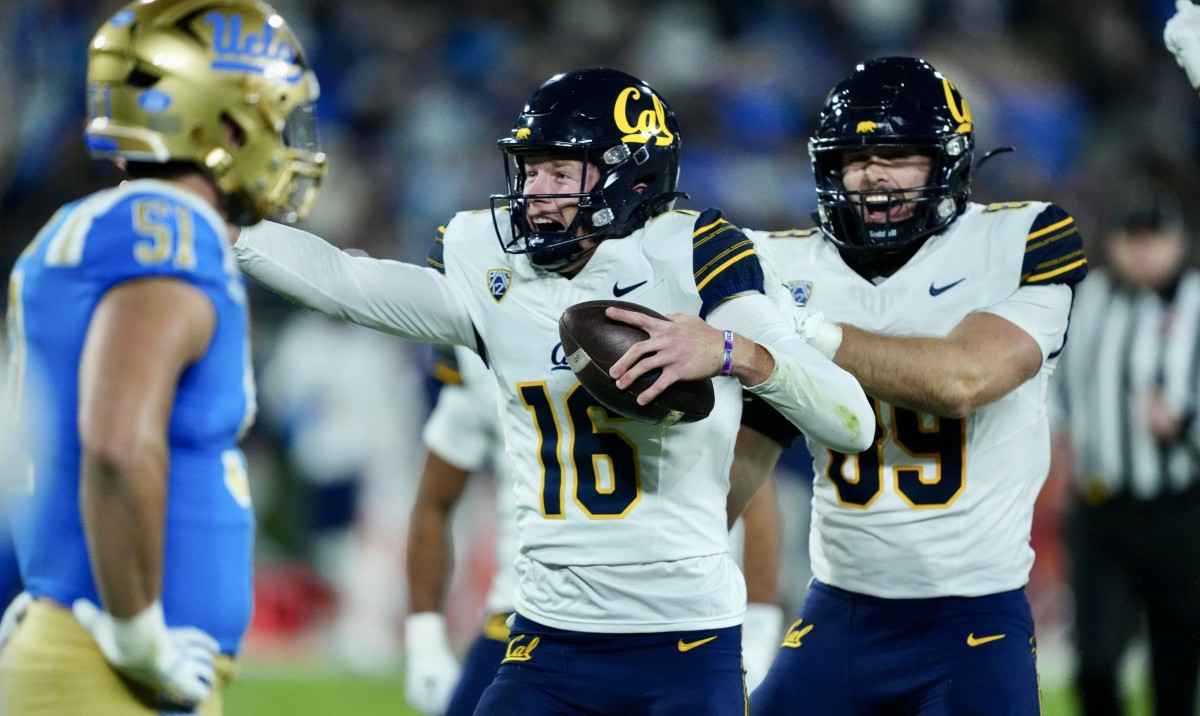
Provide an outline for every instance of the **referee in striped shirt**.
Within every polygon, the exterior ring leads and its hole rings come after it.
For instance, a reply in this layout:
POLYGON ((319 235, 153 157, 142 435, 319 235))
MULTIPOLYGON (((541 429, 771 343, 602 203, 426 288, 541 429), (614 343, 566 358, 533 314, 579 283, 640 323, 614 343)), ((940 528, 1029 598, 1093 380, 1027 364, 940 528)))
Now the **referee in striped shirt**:
POLYGON ((1077 290, 1069 331, 1071 350, 1065 351, 1052 384, 1056 421, 1070 444, 1075 490, 1066 536, 1072 564, 1077 680, 1084 716, 1120 714, 1119 667, 1123 653, 1144 622, 1148 627, 1153 695, 1158 715, 1194 715, 1200 668, 1200 421, 1195 420, 1200 387, 1200 272, 1195 268, 1181 203, 1168 187, 1158 183, 1139 183, 1118 204, 1105 247, 1106 268, 1092 271, 1077 290))

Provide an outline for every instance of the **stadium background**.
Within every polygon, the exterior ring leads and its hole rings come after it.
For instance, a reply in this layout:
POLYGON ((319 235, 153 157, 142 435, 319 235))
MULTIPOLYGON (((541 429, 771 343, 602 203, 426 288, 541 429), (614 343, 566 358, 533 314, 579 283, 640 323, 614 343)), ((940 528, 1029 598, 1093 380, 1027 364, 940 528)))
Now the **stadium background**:
MULTIPOLYGON (((1055 201, 1074 214, 1095 259, 1110 195, 1132 174, 1153 172, 1188 193, 1195 189, 1200 100, 1161 43, 1161 28, 1174 9, 1173 0, 592 0, 505 2, 494 0, 281 0, 274 3, 298 32, 321 80, 320 123, 331 169, 308 230, 379 257, 421 260, 436 227, 458 209, 486 208, 486 196, 501 191, 504 173, 494 140, 504 136, 531 89, 559 70, 600 65, 620 68, 646 79, 666 97, 680 118, 684 146, 681 187, 695 198, 681 207, 720 206, 735 223, 757 228, 807 227, 814 202, 805 141, 826 91, 860 60, 883 54, 919 54, 948 75, 966 97, 976 122, 977 158, 992 147, 1015 146, 1017 151, 991 160, 975 179, 973 198, 980 201, 1039 199, 1055 201)), ((358 713, 346 698, 363 697, 363 714, 399 697, 399 671, 386 666, 401 584, 403 520, 420 459, 415 436, 432 392, 420 379, 428 352, 355 328, 316 326, 294 339, 303 360, 281 360, 281 338, 300 318, 290 305, 257 289, 253 292, 256 362, 273 378, 260 384, 264 415, 247 442, 262 525, 259 613, 247 645, 246 678, 232 688, 229 713, 307 713, 320 703, 322 687, 343 714, 358 713), (370 648, 334 644, 340 603, 359 613, 344 639, 376 638, 378 662, 355 665, 374 679, 325 684, 331 654, 372 655, 370 648), (314 535, 315 503, 331 494, 370 505, 352 534, 326 544, 314 535), (347 453, 322 475, 305 474, 298 425, 323 421, 336 435, 321 445, 323 458, 343 445, 347 453), (308 371, 297 401, 278 400, 292 376, 308 371), (294 705, 255 701, 276 687, 294 697, 294 705), (345 418, 328 407, 328 396, 347 397, 345 418), (352 555, 366 543, 377 561, 364 564, 352 555), (352 358, 390 353, 388 360, 357 364, 352 358)), ((115 170, 87 160, 81 141, 86 44, 93 30, 121 3, 90 0, 11 0, 0 7, 0 266, 5 274, 19 251, 57 206, 117 179, 115 170)), ((1059 690, 1069 670, 1062 652, 1069 631, 1056 522, 1063 482, 1053 476, 1039 508, 1034 537, 1039 556, 1031 585, 1047 691, 1059 690)), ((458 513, 460 572, 452 592, 451 622, 460 641, 469 637, 487 574, 487 484, 458 513)), ((803 478, 785 481, 789 513, 804 513, 803 478)), ((803 526, 790 521, 789 543, 793 557, 803 554, 803 526)), ((798 600, 804 570, 794 570, 785 593, 798 600)), ((1071 713, 1069 704, 1051 698, 1046 713, 1071 713)))

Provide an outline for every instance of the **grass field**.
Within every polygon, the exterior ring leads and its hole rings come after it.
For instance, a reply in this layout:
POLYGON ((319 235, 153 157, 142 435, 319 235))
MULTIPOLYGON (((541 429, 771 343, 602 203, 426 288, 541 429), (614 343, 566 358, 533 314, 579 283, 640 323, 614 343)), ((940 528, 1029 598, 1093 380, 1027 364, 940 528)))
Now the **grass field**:
MULTIPOLYGON (((225 716, 375 716, 382 713, 391 716, 419 716, 417 712, 408 707, 404 699, 401 679, 373 679, 353 676, 339 671, 310 666, 293 667, 245 665, 238 677, 230 686, 225 699, 225 716)), ((1044 688, 1043 713, 1047 716, 1076 716, 1078 712, 1073 695, 1065 686, 1044 688)), ((1140 694, 1131 706, 1130 716, 1150 716, 1151 712, 1144 696, 1140 694)))

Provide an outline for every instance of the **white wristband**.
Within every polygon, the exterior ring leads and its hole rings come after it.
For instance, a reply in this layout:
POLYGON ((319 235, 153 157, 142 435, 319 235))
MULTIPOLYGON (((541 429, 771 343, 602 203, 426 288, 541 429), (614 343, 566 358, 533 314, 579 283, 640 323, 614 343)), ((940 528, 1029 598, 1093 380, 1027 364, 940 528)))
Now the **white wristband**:
POLYGON ((843 339, 843 330, 839 324, 832 322, 824 322, 818 327, 810 341, 810 345, 832 361, 843 339))
POLYGON ((173 648, 165 621, 161 600, 156 600, 141 612, 128 619, 112 618, 112 632, 114 644, 118 652, 131 664, 147 662, 152 663, 157 655, 173 648))
POLYGON ((445 617, 439 612, 426 611, 412 614, 405 619, 405 644, 444 644, 447 640, 445 617))

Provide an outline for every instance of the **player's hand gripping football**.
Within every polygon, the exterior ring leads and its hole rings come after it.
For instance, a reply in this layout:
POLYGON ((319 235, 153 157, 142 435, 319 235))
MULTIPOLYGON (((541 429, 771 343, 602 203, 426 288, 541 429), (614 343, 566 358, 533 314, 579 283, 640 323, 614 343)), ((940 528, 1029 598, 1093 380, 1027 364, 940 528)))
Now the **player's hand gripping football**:
POLYGON ((405 692, 407 700, 416 709, 426 714, 437 715, 445 712, 459 678, 461 668, 449 647, 444 619, 441 614, 434 612, 421 612, 408 616, 405 623, 405 692))
POLYGON ((219 650, 218 642, 201 630, 190 627, 168 628, 165 623, 161 603, 156 602, 131 619, 117 619, 86 599, 77 599, 71 608, 76 619, 91 635, 110 664, 125 675, 152 688, 173 702, 190 708, 202 703, 208 698, 215 680, 214 660, 219 650))
POLYGON ((676 381, 706 379, 719 375, 723 364, 724 333, 694 315, 675 313, 662 320, 636 312, 610 307, 605 314, 610 319, 637 327, 650 334, 650 338, 635 344, 612 367, 609 373, 619 388, 625 389, 641 376, 656 369, 662 369, 662 373, 655 382, 638 396, 637 403, 645 406, 676 381))
POLYGON ((1174 55, 1177 62, 1186 72, 1191 85, 1200 90, 1200 6, 1195 5, 1191 0, 1176 0, 1177 12, 1167 23, 1164 29, 1164 39, 1166 47, 1174 55))

